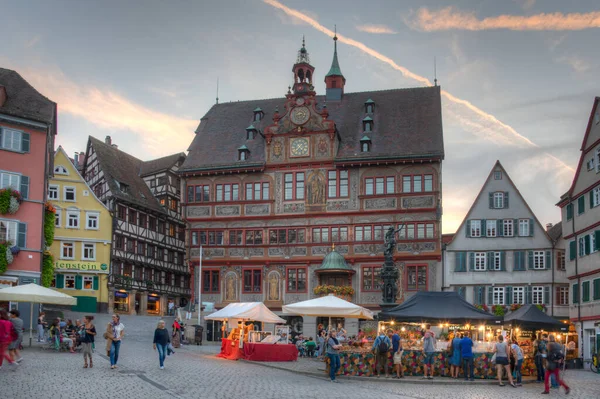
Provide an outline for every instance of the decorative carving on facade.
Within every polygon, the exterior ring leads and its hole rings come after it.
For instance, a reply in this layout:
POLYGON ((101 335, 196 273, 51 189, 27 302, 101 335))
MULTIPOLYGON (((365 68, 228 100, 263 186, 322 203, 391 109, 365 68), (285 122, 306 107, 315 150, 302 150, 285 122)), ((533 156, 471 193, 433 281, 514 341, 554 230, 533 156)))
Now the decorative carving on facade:
POLYGON ((220 302, 220 300, 219 295, 211 295, 203 294, 202 297, 202 301, 205 302, 209 302, 216 303, 220 302))
POLYGON ((291 251, 291 255, 294 256, 306 256, 307 254, 307 248, 305 247, 293 247, 291 251))
POLYGON ((242 302, 263 302, 263 296, 259 294, 243 294, 242 297, 242 302))
POLYGON ((325 204, 326 200, 326 179, 324 174, 320 170, 309 173, 307 180, 307 200, 309 205, 321 205, 325 204))
POLYGON ((397 245, 397 251, 400 252, 411 252, 415 251, 415 249, 414 244, 410 243, 401 243, 397 245))
POLYGON ((206 206, 188 206, 186 209, 186 216, 189 218, 210 216, 210 207, 206 206))
POLYGON ((394 198, 376 198, 374 199, 367 199, 364 201, 364 205, 365 209, 381 209, 396 208, 396 199, 394 198))
POLYGON ((420 249, 422 251, 434 251, 436 247, 436 244, 433 242, 429 242, 425 243, 422 243, 418 244, 418 249, 420 249))
POLYGON ((216 216, 239 216, 240 214, 240 207, 238 206, 216 206, 215 208, 215 212, 216 216))
POLYGON ((361 297, 361 302, 365 304, 375 304, 379 303, 380 298, 378 295, 368 294, 362 294, 361 297))
POLYGON ((285 213, 304 213, 305 211, 305 204, 303 203, 294 203, 290 204, 284 204, 283 211, 285 213))
POLYGON ((359 245, 354 245, 354 253, 359 254, 375 254, 384 251, 383 244, 357 244, 359 245))
POLYGON ((228 272, 225 277, 225 286, 224 301, 236 301, 238 298, 238 275, 234 272, 228 272))
MULTIPOLYGON (((283 199, 282 186, 283 182, 282 181, 282 173, 280 172, 276 172, 274 177, 275 189, 274 196, 275 194, 275 205, 276 213, 282 213, 282 203, 283 199)), ((285 212, 285 208, 284 207, 283 212, 285 212)))
POLYGON ((302 296, 298 295, 286 295, 285 299, 285 303, 287 304, 291 304, 303 301, 304 300, 306 300, 306 295, 302 295, 305 297, 303 298, 302 296))
POLYGON ((284 254, 283 248, 279 247, 275 247, 273 248, 269 248, 268 251, 268 256, 283 256, 284 254))
POLYGON ((228 255, 234 257, 240 257, 244 256, 244 252, 242 248, 230 248, 228 251, 228 255))
POLYGON ((312 247, 311 250, 312 255, 325 255, 330 252, 331 248, 332 247, 326 246, 320 246, 318 247, 312 247))
POLYGON ((284 154, 283 147, 284 147, 282 139, 276 139, 273 141, 272 148, 272 154, 271 159, 275 161, 279 161, 283 160, 283 152, 284 154))
POLYGON ((266 215, 270 213, 270 208, 268 204, 263 204, 255 205, 251 204, 253 205, 245 205, 245 209, 244 211, 245 215, 251 216, 258 215, 266 215))
POLYGON ((270 271, 267 276, 267 301, 281 301, 281 276, 278 271, 270 271))
POLYGON ((347 245, 340 245, 335 247, 336 251, 341 254, 347 254, 349 251, 349 246, 347 245))
POLYGON ((402 208, 432 208, 434 205, 434 200, 433 196, 421 196, 419 197, 412 197, 402 198, 402 208))
MULTIPOLYGON (((223 257, 225 256, 225 252, 223 248, 206 248, 203 250, 203 254, 206 258, 217 257, 223 257)), ((198 251, 198 256, 199 254, 199 249, 198 251)))
POLYGON ((325 136, 321 136, 318 140, 317 142, 316 155, 320 157, 327 157, 329 154, 329 142, 325 136))
POLYGON ((350 202, 348 201, 328 201, 326 207, 327 211, 341 211, 348 210, 349 208, 350 202))
POLYGON ((249 248, 247 252, 249 256, 257 256, 261 257, 264 256, 264 249, 262 248, 249 248))

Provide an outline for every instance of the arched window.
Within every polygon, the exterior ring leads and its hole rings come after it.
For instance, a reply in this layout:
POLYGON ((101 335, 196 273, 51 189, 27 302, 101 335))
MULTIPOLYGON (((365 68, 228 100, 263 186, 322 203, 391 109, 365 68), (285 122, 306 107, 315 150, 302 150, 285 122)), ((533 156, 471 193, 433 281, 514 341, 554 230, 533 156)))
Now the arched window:
POLYGON ((364 127, 365 132, 371 132, 372 130, 371 122, 365 122, 365 129, 364 127))
POLYGON ((369 152, 370 150, 370 143, 366 142, 363 142, 361 145, 361 152, 369 152))
POLYGON ((55 167, 54 172, 56 174, 64 175, 68 175, 68 171, 67 170, 64 166, 59 165, 55 167))
POLYGON ((239 160, 241 161, 245 161, 246 159, 246 151, 240 151, 239 156, 239 160))

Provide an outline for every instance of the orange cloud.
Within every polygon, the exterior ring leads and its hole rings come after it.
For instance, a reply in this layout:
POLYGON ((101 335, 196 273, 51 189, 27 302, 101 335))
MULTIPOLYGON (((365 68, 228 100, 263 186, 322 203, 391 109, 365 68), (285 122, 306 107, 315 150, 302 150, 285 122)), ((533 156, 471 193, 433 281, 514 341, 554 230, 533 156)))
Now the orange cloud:
MULTIPOLYGON (((193 137, 193 133, 198 124, 198 120, 186 119, 177 117, 150 109, 134 102, 113 91, 88 85, 80 85, 70 80, 61 71, 43 72, 26 68, 19 69, 19 73, 36 89, 58 104, 59 114, 68 114, 82 118, 101 128, 111 129, 128 130, 136 136, 133 140, 137 140, 149 156, 160 156, 170 153, 180 152, 188 146, 193 137)), ((85 132, 81 133, 86 136, 85 132)))
POLYGON ((356 26, 357 30, 369 33, 376 34, 397 34, 397 32, 392 29, 391 28, 384 25, 358 25, 360 26, 356 26))
POLYGON ((503 29, 519 31, 541 31, 545 30, 572 31, 596 28, 600 28, 600 11, 585 13, 576 13, 564 14, 559 12, 555 13, 545 13, 528 16, 503 15, 481 19, 477 18, 473 12, 463 12, 456 10, 451 6, 437 11, 431 11, 425 7, 418 10, 414 19, 406 21, 407 25, 413 29, 429 32, 452 30, 465 30, 474 31, 503 29))

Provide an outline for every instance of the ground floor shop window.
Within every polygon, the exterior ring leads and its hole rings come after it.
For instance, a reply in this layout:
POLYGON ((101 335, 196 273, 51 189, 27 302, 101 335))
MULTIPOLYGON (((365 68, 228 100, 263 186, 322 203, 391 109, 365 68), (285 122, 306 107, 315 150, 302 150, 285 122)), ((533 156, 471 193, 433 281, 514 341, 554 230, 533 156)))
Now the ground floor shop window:
POLYGON ((147 312, 150 314, 159 314, 160 310, 160 297, 152 295, 149 295, 148 298, 147 312))
POLYGON ((115 292, 114 299, 114 310, 120 312, 128 312, 129 310, 129 300, 128 295, 127 293, 119 292, 115 292))

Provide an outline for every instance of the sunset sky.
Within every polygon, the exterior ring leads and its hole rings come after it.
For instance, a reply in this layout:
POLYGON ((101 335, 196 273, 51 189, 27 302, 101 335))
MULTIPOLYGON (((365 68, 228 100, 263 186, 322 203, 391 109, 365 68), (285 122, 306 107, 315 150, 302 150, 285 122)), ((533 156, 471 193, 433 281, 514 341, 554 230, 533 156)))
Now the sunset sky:
POLYGON ((1 1, 4 39, 0 45, 0 66, 18 71, 43 94, 59 104, 59 134, 56 141, 70 154, 84 150, 88 134, 101 139, 110 134, 119 148, 145 160, 186 150, 199 120, 215 102, 218 78, 220 102, 282 97, 292 81, 292 68, 303 34, 315 69, 316 91, 324 95, 324 75, 331 65, 333 27, 337 24, 339 61, 349 92, 433 85, 435 56, 437 63, 437 77, 442 93, 446 158, 443 165, 444 233, 455 232, 496 160, 500 160, 542 223, 560 221, 560 214, 555 204, 571 183, 579 156, 579 149, 595 95, 600 96, 600 50, 600 7, 597 1, 585 0, 390 1, 254 0, 209 2, 191 1, 1 1))

